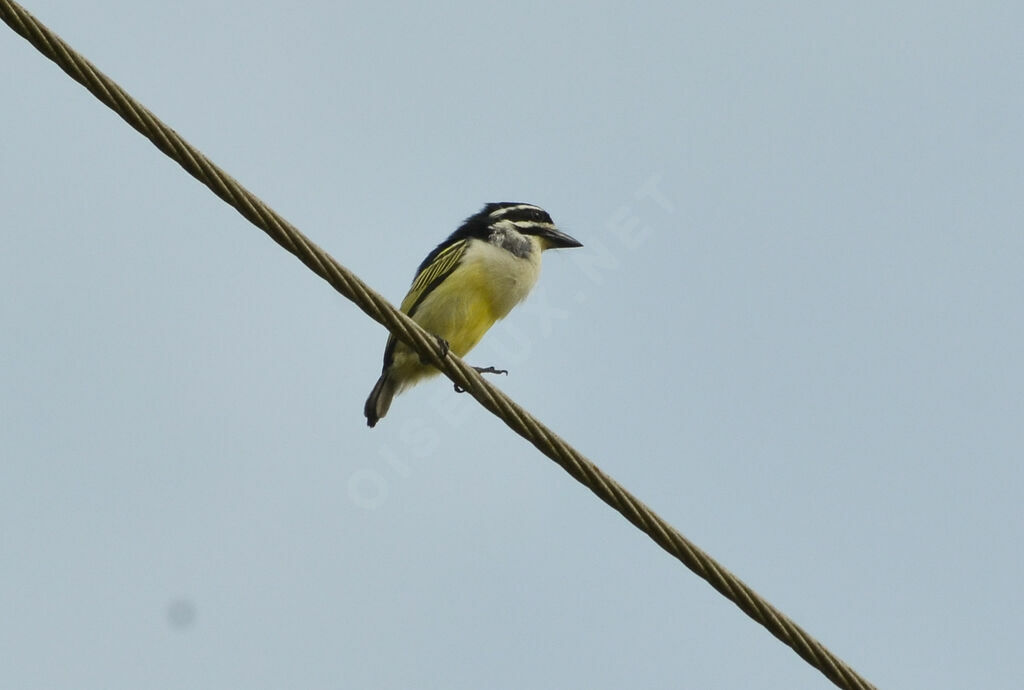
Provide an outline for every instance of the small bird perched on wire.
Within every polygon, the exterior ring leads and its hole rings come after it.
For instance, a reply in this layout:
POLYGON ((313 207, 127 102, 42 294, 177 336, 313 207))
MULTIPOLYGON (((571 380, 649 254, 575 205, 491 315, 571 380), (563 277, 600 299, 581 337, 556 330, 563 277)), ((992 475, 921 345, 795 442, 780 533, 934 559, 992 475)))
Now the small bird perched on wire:
MULTIPOLYGON (((419 267, 411 288, 401 304, 401 310, 442 342, 442 346, 462 357, 476 345, 487 330, 527 296, 539 276, 542 251, 547 249, 581 247, 581 243, 558 229, 547 212, 534 204, 502 202, 487 204, 481 211, 466 219, 462 225, 428 255, 419 267)), ((394 397, 423 378, 439 373, 439 369, 423 362, 418 354, 392 335, 388 339, 384 354, 383 371, 365 403, 364 411, 368 426, 373 427, 386 415, 394 397)), ((479 371, 503 373, 488 367, 479 371)))

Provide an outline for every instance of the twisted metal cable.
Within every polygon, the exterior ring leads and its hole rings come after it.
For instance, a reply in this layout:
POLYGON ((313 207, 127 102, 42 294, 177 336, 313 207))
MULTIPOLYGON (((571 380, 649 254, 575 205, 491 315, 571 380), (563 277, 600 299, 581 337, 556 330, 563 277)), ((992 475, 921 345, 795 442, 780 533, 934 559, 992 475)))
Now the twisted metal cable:
POLYGON ((0 15, 7 24, 193 176, 370 316, 442 370, 447 376, 518 433, 666 550, 841 688, 864 690, 874 687, 810 635, 671 526, 609 476, 453 354, 443 354, 435 338, 402 313, 178 135, 17 3, 10 0, 0 0, 0 15))

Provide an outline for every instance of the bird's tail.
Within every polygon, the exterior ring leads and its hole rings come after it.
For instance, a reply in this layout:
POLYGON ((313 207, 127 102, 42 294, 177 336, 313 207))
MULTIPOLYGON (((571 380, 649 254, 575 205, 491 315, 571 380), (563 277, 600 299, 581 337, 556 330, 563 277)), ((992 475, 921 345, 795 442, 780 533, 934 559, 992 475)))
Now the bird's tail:
POLYGON ((386 415, 393 399, 397 392, 397 387, 386 371, 380 377, 373 388, 364 406, 364 412, 369 427, 374 427, 378 421, 386 415))

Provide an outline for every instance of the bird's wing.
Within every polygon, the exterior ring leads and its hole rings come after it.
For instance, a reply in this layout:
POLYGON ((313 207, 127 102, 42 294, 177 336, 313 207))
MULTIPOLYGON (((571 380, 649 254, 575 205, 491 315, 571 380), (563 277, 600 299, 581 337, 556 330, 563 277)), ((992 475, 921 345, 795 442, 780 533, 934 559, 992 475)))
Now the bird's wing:
POLYGON ((440 250, 428 264, 422 267, 401 305, 401 311, 411 316, 415 313, 415 309, 436 285, 440 284, 457 266, 465 252, 468 240, 461 239, 440 250))
MULTIPOLYGON (((455 269, 466 250, 468 239, 460 239, 445 247, 438 249, 431 259, 422 266, 401 306, 401 311, 412 317, 416 309, 423 299, 455 269)), ((392 362, 397 341, 394 335, 390 335, 384 352, 384 368, 385 372, 392 362)))

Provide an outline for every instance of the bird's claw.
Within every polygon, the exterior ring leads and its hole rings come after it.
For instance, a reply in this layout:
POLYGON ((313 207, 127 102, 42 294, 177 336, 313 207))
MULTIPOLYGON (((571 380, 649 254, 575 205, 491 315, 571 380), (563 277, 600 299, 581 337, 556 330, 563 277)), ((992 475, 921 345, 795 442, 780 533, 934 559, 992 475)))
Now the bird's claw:
MULTIPOLYGON (((503 369, 497 369, 491 365, 487 367, 474 367, 472 368, 481 374, 489 373, 494 374, 501 374, 508 375, 508 371, 503 369)), ((456 383, 454 387, 455 392, 460 393, 465 392, 465 389, 460 386, 456 383)))
MULTIPOLYGON (((443 359, 448 355, 450 348, 448 341, 436 335, 434 336, 441 351, 440 358, 443 359)), ((421 355, 420 360, 421 364, 425 365, 429 365, 433 363, 429 359, 425 358, 421 355)))
POLYGON ((478 373, 483 374, 487 373, 496 374, 502 374, 507 375, 509 371, 502 369, 497 369, 492 366, 486 367, 473 367, 478 373))

